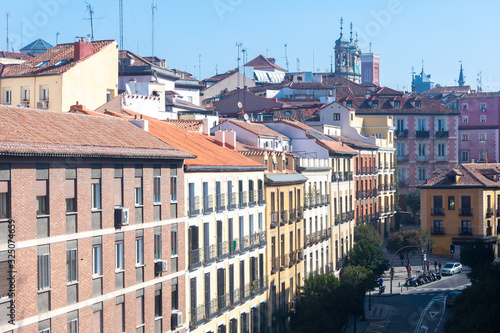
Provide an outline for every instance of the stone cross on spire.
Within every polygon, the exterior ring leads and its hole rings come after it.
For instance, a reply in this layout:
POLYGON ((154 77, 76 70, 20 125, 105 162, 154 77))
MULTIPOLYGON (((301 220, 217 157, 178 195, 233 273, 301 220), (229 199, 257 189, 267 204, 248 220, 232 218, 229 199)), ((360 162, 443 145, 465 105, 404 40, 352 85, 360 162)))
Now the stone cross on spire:
POLYGON ((340 23, 340 38, 342 38, 343 34, 343 19, 341 16, 340 23))
POLYGON ((350 43, 354 42, 353 41, 353 32, 352 27, 353 29, 352 21, 350 24, 350 43))

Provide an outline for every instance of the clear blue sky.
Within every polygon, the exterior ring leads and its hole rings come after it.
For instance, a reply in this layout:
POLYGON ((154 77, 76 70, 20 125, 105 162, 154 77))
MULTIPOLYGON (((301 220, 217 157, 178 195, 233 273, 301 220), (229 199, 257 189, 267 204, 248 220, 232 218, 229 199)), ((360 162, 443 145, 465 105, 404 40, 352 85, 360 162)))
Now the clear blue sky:
MULTIPOLYGON (((349 23, 353 21, 354 31, 359 31, 361 50, 367 53, 371 41, 373 51, 381 54, 381 84, 400 89, 409 89, 412 65, 420 73, 423 58, 426 74, 432 74, 432 80, 443 85, 453 85, 458 78, 460 59, 463 63, 467 83, 475 89, 478 71, 482 71, 483 90, 500 90, 500 67, 494 59, 500 54, 499 20, 500 2, 493 0, 470 1, 460 0, 355 0, 345 1, 323 0, 310 1, 288 0, 156 0, 157 8, 155 15, 155 55, 166 59, 168 67, 189 71, 199 77, 199 55, 201 55, 201 79, 214 75, 217 66, 219 74, 237 66, 237 53, 236 42, 241 42, 248 51, 248 61, 260 54, 276 58, 279 65, 286 68, 284 44, 286 44, 290 71, 297 71, 297 59, 300 59, 300 71, 316 69, 329 71, 334 42, 339 36, 339 19, 344 17, 344 35, 349 37, 349 23)), ((54 45, 59 31, 59 42, 74 42, 74 37, 90 34, 90 23, 85 0, 0 0, 3 11, 0 15, 0 49, 6 49, 6 13, 9 12, 10 47, 16 50, 37 38, 42 38, 54 45), (21 25, 23 30, 21 43, 21 25)), ((124 48, 145 55, 151 55, 151 0, 124 0, 124 48)), ((94 7, 94 39, 119 39, 118 0, 86 0, 94 7)))

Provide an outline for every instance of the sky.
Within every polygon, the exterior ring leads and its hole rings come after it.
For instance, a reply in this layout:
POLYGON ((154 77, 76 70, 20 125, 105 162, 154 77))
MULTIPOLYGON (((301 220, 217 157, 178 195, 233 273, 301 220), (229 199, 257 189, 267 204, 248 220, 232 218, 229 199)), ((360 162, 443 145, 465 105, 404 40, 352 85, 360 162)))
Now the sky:
MULTIPOLYGON (((275 58, 278 65, 287 69, 287 57, 289 71, 329 71, 335 41, 339 38, 341 17, 344 22, 344 37, 349 38, 349 24, 353 23, 353 34, 357 32, 362 53, 372 51, 381 55, 381 84, 399 90, 410 90, 412 65, 418 75, 424 65, 426 75, 431 73, 431 80, 442 85, 455 85, 462 62, 467 84, 476 90, 478 73, 481 72, 483 91, 500 91, 500 66, 493 64, 500 53, 499 18, 500 2, 493 0, 468 1, 464 0, 351 0, 347 1, 327 0, 154 0, 156 7, 154 11, 154 55, 166 60, 167 66, 193 73, 200 80, 236 68, 243 53, 241 49, 245 49, 247 62, 260 54, 275 58), (237 46, 241 42, 240 54, 237 46)), ((35 39, 42 38, 52 44, 69 42, 73 42, 76 36, 85 36, 91 33, 88 5, 93 9, 93 31, 95 40, 120 38, 119 17, 119 0, 0 0, 0 50, 6 50, 8 15, 9 50, 18 50, 35 39)), ((123 0, 124 48, 147 57, 152 54, 152 0, 123 0)))

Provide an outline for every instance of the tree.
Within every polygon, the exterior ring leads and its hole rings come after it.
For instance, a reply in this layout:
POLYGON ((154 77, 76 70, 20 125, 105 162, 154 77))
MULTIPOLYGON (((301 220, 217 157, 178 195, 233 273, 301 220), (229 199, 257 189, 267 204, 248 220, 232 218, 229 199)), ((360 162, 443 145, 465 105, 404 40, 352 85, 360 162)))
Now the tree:
POLYGON ((409 259, 410 255, 415 254, 421 254, 423 250, 428 246, 432 245, 432 240, 428 231, 420 229, 410 229, 412 230, 401 231, 396 233, 392 235, 388 238, 386 247, 389 252, 393 254, 397 252, 404 256, 407 264, 409 264, 409 259))
POLYGON ((414 223, 415 223, 415 217, 418 212, 420 212, 420 204, 421 206, 420 197, 420 192, 418 189, 414 192, 410 192, 406 195, 405 199, 405 203, 410 210, 411 210, 414 223))
POLYGON ((372 226, 367 224, 359 224, 355 226, 354 233, 354 241, 355 243, 361 241, 361 240, 365 240, 377 247, 379 247, 382 245, 383 241, 376 229, 372 226))
POLYGON ((461 263, 471 268, 471 272, 467 274, 469 278, 473 283, 480 281, 482 277, 486 277, 491 273, 492 267, 492 263, 495 257, 494 255, 494 251, 491 245, 484 243, 480 241, 476 241, 471 243, 461 246, 460 257, 461 263))
POLYGON ((294 331, 305 332, 341 332, 348 322, 349 314, 349 308, 345 306, 345 302, 349 300, 350 291, 342 287, 340 281, 332 275, 320 275, 315 277, 311 275, 310 277, 306 279, 303 287, 301 287, 301 295, 296 306, 296 311, 291 320, 291 326, 294 331))
POLYGON ((376 287, 376 278, 373 272, 362 266, 356 266, 350 265, 342 270, 341 275, 341 281, 344 292, 348 292, 350 295, 345 298, 344 305, 350 314, 354 315, 356 324, 356 318, 361 316, 363 320, 365 319, 364 304, 366 292, 376 287))
MULTIPOLYGON (((469 332, 484 333, 497 331, 500 326, 500 316, 497 315, 500 313, 500 302, 498 302, 500 295, 500 265, 478 257, 476 261, 472 260, 471 274, 478 278, 472 281, 472 285, 464 290, 456 300, 452 309, 452 317, 445 322, 444 328, 446 333, 464 333, 469 332)), ((474 250, 473 245, 470 251, 466 250, 466 257, 470 255, 469 259, 472 259, 472 254, 483 251, 477 246, 474 250)), ((488 247, 482 246, 483 250, 488 247)))
POLYGON ((349 265, 356 266, 362 266, 373 273, 376 278, 380 277, 388 268, 388 261, 384 253, 380 248, 375 246, 367 240, 363 239, 356 243, 353 247, 350 253, 349 258, 349 265))

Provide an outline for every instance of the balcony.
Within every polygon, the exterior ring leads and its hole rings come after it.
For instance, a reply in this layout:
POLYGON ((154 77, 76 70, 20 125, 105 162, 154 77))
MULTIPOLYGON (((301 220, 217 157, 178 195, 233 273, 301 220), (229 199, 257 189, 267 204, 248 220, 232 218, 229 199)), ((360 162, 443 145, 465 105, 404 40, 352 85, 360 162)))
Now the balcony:
POLYGON ((429 158, 428 157, 427 155, 421 155, 420 157, 420 155, 416 157, 417 162, 427 162, 429 158))
POLYGON ((449 131, 446 131, 442 130, 440 131, 436 131, 435 133, 435 137, 438 138, 449 138, 449 131))
POLYGON ((249 196, 248 200, 249 199, 248 203, 251 208, 257 204, 256 197, 256 192, 255 190, 251 190, 249 191, 248 192, 249 196))
POLYGON ((460 208, 459 213, 460 216, 472 216, 472 208, 460 208))
POLYGON ((203 249, 200 248, 200 249, 191 250, 189 253, 189 269, 192 270, 201 266, 202 262, 203 253, 203 249))
POLYGON ((228 208, 229 210, 233 210, 236 209, 236 193, 232 192, 233 193, 228 193, 227 197, 228 199, 228 208))
POLYGON ((278 222, 277 217, 278 212, 271 212, 271 221, 270 228, 276 228, 278 226, 278 222))
POLYGON ((492 227, 490 226, 491 227, 487 227, 486 230, 486 236, 492 236, 492 227))
POLYGON ((486 210, 486 217, 488 218, 492 217, 494 213, 493 214, 493 209, 489 208, 486 210))
POLYGON ((200 198, 197 196, 191 196, 189 197, 188 206, 188 215, 191 216, 195 216, 199 214, 199 204, 200 198))
POLYGON ((302 206, 301 208, 300 206, 297 210, 297 219, 299 220, 303 219, 304 213, 302 206))
POLYGON ((309 209, 310 207, 310 197, 305 197, 304 200, 304 207, 305 209, 309 209))
POLYGON ((217 249, 216 245, 208 245, 210 246, 205 246, 203 249, 203 264, 206 265, 215 262, 216 258, 217 249))
POLYGON ((225 201, 226 197, 224 194, 216 194, 216 210, 217 212, 221 212, 225 210, 226 209, 225 205, 225 201))
POLYGON ((213 196, 209 195, 204 195, 203 198, 203 214, 209 214, 213 213, 214 209, 214 207, 213 196))
POLYGON ((416 138, 429 138, 430 134, 429 136, 429 131, 425 131, 421 130, 420 131, 416 131, 416 138))
POLYGON ((247 207, 247 192, 245 191, 240 191, 239 194, 239 208, 243 208, 247 207))
POLYGON ((444 163, 448 163, 449 161, 448 155, 439 155, 437 156, 436 157, 436 162, 444 163))
POLYGON ((333 172, 332 175, 332 182, 341 181, 343 180, 342 173, 343 172, 333 172))
POLYGON ((259 247, 261 247, 267 244, 266 233, 266 231, 261 231, 259 234, 259 247))
POLYGON ((265 201, 264 190, 260 189, 258 191, 258 204, 261 205, 265 205, 266 202, 265 201))
POLYGON ((409 160, 409 156, 407 153, 406 155, 402 154, 398 154, 397 157, 397 161, 400 162, 408 162, 409 160))
POLYGON ((190 311, 190 318, 189 325, 191 329, 194 329, 199 326, 205 322, 205 308, 204 304, 192 309, 190 311))
POLYGON ((228 257, 228 255, 229 243, 227 241, 223 242, 217 243, 217 261, 223 260, 224 259, 228 257))
POLYGON ((442 216, 444 215, 444 211, 442 207, 438 208, 432 208, 431 215, 436 216, 442 216))
POLYGON ((397 138, 407 138, 408 136, 408 130, 406 129, 396 129, 395 134, 397 138))
POLYGON ((459 235, 464 236, 471 236, 473 235, 472 230, 470 227, 463 227, 459 228, 459 235))
POLYGON ((344 175, 343 180, 346 181, 353 180, 353 176, 352 172, 344 172, 344 175))
POLYGON ((297 216, 296 209, 290 209, 289 217, 290 221, 290 225, 291 224, 297 221, 297 216))
POLYGON ((401 187, 408 187, 409 185, 409 181, 407 180, 398 180, 398 186, 401 187))
POLYGON ((282 226, 288 223, 289 221, 288 211, 284 210, 285 211, 281 211, 280 216, 280 225, 282 226))
POLYGON ((443 227, 433 227, 431 231, 431 234, 434 235, 445 235, 445 232, 443 227))

